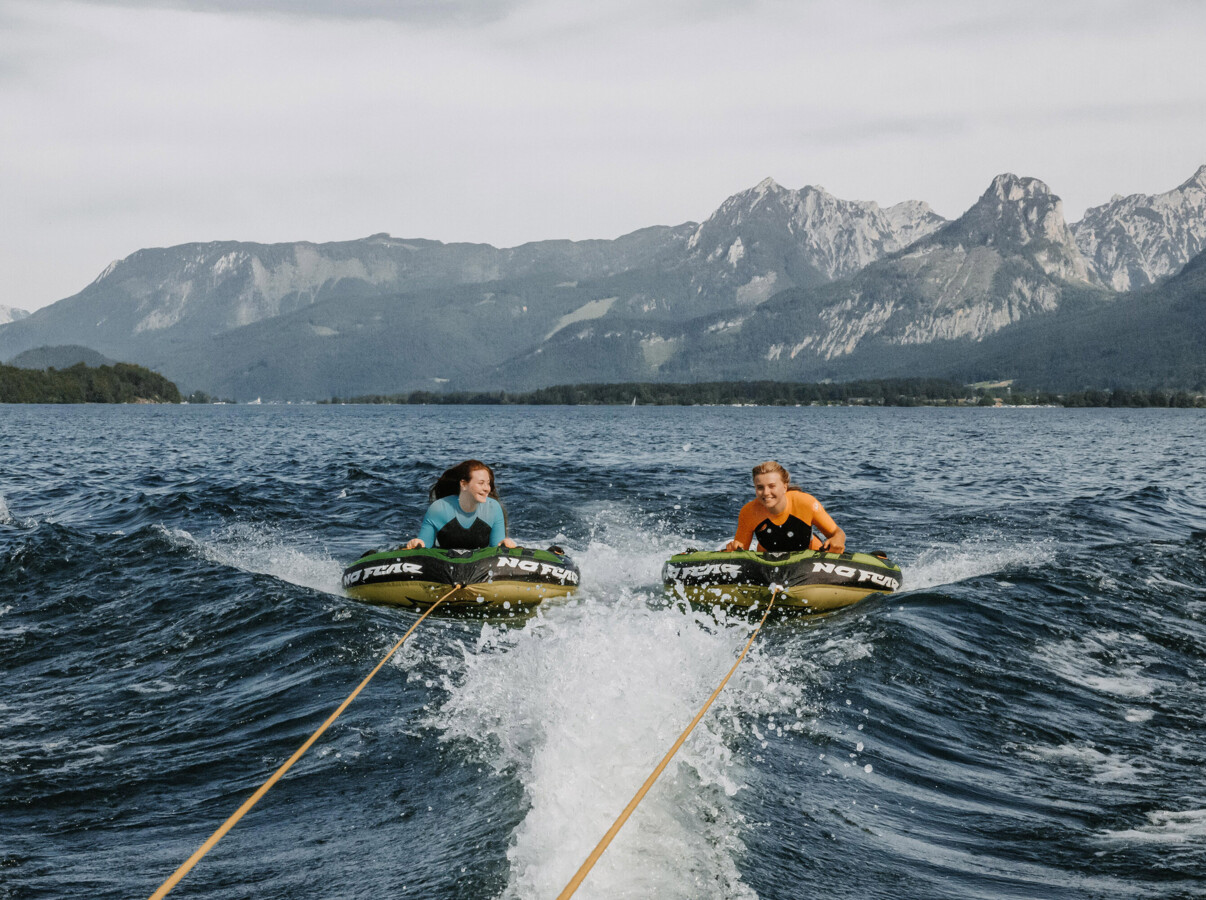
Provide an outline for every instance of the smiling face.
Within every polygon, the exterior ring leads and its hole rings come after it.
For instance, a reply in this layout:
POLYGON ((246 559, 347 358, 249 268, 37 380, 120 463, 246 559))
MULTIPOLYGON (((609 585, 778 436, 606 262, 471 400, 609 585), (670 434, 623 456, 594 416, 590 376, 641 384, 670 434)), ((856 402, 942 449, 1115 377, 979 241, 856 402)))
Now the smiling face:
POLYGON ((755 475, 753 480, 756 496, 772 515, 777 515, 785 509, 787 504, 787 484, 779 472, 772 471, 755 475))
POLYGON ((484 468, 476 468, 470 471, 469 479, 460 481, 460 496, 462 500, 470 500, 475 504, 483 503, 490 497, 492 486, 490 472, 484 468))

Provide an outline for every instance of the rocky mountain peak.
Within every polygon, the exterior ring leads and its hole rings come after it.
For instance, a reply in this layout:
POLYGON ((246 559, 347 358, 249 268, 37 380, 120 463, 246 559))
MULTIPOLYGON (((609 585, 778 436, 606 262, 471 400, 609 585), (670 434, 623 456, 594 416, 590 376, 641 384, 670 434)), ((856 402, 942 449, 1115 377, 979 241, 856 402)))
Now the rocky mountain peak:
POLYGON ((1202 165, 1194 175, 1175 189, 1156 195, 1135 194, 1123 197, 1116 195, 1107 203, 1087 210, 1083 219, 1073 227, 1078 245, 1105 284, 1120 292, 1146 286, 1176 273, 1191 259, 1206 249, 1206 165, 1202 165))
POLYGON ((972 216, 979 212, 982 223, 992 226, 983 234, 987 243, 1000 238, 1002 230, 1020 245, 1025 245, 1037 240, 1062 240, 1071 238, 1062 210, 1062 201, 1052 193, 1045 183, 1035 178, 1020 177, 1007 173, 996 177, 986 192, 967 214, 972 216))
POLYGON ((906 247, 934 232, 947 223, 945 219, 933 211, 929 204, 922 201, 909 200, 895 204, 883 210, 885 216, 891 225, 901 247, 906 247))
POLYGON ((15 308, 0 304, 0 325, 2 325, 28 317, 30 313, 22 309, 15 308))
POLYGON ((704 224, 715 221, 721 221, 730 224, 736 224, 753 216, 760 207, 771 209, 782 206, 790 192, 779 184, 771 177, 767 177, 751 188, 728 197, 704 224))
POLYGON ((977 202, 959 219, 937 233, 933 239, 937 244, 950 247, 988 247, 1004 255, 1024 255, 1037 264, 1046 274, 1069 281, 1088 282, 1091 277, 1063 213, 1062 201, 1040 180, 1007 173, 997 176, 977 202))
POLYGON ((842 200, 815 184, 795 190, 784 188, 770 177, 752 188, 729 197, 695 232, 687 245, 697 265, 730 268, 729 274, 717 273, 727 283, 750 288, 745 295, 765 299, 766 292, 751 292, 754 286, 778 290, 805 282, 827 281, 851 275, 875 260, 900 249, 939 228, 945 221, 923 203, 910 200, 883 211, 875 202, 842 200))
POLYGON ((986 194, 992 194, 1002 201, 1016 202, 1041 195, 1045 196, 1051 194, 1046 184, 1035 178, 1025 178, 1009 173, 1003 173, 994 178, 986 194))

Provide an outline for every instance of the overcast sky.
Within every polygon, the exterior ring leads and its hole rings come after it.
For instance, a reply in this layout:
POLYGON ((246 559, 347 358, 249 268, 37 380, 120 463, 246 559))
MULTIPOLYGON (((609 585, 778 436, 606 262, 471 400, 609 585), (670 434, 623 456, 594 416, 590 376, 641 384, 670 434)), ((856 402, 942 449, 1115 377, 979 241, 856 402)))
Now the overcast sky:
POLYGON ((818 184, 839 197, 887 204, 920 198, 951 219, 964 212, 1001 171, 1041 178, 1063 199, 1069 222, 1116 193, 1159 193, 1183 183, 1206 158, 1206 3, 1191 0, 520 0, 0 0, 0 304, 33 310, 81 290, 111 261, 143 247, 222 239, 268 242, 349 240, 377 233, 509 246, 549 238, 612 238, 644 226, 703 220, 727 197, 770 176, 789 189, 818 184))

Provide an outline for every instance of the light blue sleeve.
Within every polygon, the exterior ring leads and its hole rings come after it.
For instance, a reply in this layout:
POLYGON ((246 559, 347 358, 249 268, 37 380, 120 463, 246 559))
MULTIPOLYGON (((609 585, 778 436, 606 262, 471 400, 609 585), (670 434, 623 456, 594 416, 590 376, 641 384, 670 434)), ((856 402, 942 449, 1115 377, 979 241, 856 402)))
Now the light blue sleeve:
POLYGON ((501 506, 495 499, 491 498, 488 502, 490 514, 493 520, 490 524, 492 528, 490 542, 490 546, 499 546, 506 537, 506 529, 505 520, 501 506))
POLYGON ((437 500, 428 509, 423 519, 419 530, 418 537, 423 543, 425 547, 431 548, 435 546, 437 531, 447 523, 447 518, 440 515, 441 501, 437 500))

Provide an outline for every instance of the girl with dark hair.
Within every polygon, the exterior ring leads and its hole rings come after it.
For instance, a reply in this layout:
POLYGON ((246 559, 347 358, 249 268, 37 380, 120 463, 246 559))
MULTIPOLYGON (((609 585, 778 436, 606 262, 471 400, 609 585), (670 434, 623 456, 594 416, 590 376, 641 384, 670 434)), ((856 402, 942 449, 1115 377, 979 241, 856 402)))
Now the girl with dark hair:
POLYGON ((477 460, 471 458, 447 470, 439 477, 429 492, 430 507, 424 517, 418 536, 406 544, 407 550, 419 547, 438 547, 446 549, 478 549, 491 546, 517 547, 516 542, 506 536, 506 517, 498 497, 492 468, 477 460))

